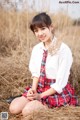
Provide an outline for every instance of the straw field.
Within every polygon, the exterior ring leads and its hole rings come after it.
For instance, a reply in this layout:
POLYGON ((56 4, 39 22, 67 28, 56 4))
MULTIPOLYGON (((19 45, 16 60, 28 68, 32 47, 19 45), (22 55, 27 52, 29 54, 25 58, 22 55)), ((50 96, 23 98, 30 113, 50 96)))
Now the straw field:
MULTIPOLYGON (((34 35, 33 34, 29 29, 29 25, 30 21, 32 18, 36 13, 32 13, 20 12, 17 13, 16 11, 7 11, 0 9, 0 112, 5 112, 5 111, 9 112, 8 107, 9 107, 9 104, 5 102, 5 99, 10 97, 11 96, 15 96, 21 94, 23 91, 25 86, 31 83, 31 75, 28 69, 29 62, 31 51, 33 47, 37 42, 38 44, 38 40, 36 40, 34 35)), ((58 37, 62 34, 64 34, 63 37, 62 36, 64 42, 68 44, 72 51, 74 60, 72 67, 70 81, 75 88, 76 89, 76 93, 79 99, 80 93, 80 26, 79 26, 76 21, 76 25, 74 25, 74 20, 73 20, 69 17, 68 16, 61 13, 59 13, 55 15, 51 15, 52 20, 55 28, 55 32, 58 37)), ((33 113, 25 118, 21 118, 23 117, 20 115, 12 115, 9 113, 9 120, 19 120, 23 119, 28 120, 72 120, 79 120, 80 118, 80 107, 64 106, 66 107, 50 109, 46 111, 38 111, 33 113)))

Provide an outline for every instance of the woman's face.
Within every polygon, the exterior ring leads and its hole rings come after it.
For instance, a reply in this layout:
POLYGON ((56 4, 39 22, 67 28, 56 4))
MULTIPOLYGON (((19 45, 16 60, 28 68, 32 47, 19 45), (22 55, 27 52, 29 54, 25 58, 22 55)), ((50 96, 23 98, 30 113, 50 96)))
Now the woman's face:
POLYGON ((36 27, 38 28, 34 29, 34 33, 37 39, 38 39, 42 42, 47 42, 51 41, 51 37, 52 35, 51 31, 51 27, 47 28, 49 27, 44 27, 40 28, 36 27))

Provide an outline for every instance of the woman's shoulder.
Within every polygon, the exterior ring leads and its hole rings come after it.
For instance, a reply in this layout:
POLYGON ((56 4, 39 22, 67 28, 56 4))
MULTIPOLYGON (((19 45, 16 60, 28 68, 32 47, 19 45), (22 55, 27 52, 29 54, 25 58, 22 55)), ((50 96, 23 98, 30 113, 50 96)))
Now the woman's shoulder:
POLYGON ((70 50, 71 52, 71 49, 66 43, 62 42, 60 49, 61 50, 70 50))
POLYGON ((62 53, 67 54, 65 53, 69 54, 67 53, 72 53, 71 49, 66 43, 62 42, 62 44, 61 44, 59 52, 62 53))

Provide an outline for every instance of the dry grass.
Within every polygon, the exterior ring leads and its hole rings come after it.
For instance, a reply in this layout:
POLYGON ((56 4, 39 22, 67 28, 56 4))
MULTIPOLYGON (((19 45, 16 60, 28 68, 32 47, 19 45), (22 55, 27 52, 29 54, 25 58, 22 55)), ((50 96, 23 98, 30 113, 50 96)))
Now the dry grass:
POLYGON ((66 106, 67 107, 58 108, 50 109, 43 111, 45 110, 39 110, 41 111, 34 112, 22 120, 79 120, 80 116, 79 114, 80 112, 79 113, 80 108, 77 107, 75 111, 75 109, 76 108, 72 107, 66 106), (77 113, 76 111, 77 110, 77 113))
MULTIPOLYGON (((28 67, 30 56, 31 51, 33 46, 38 42, 35 38, 31 31, 28 28, 28 35, 27 32, 27 14, 26 12, 20 13, 16 13, 15 11, 11 11, 7 12, 3 10, 0 9, 0 92, 1 90, 0 99, 0 112, 3 111, 8 111, 9 104, 5 103, 4 100, 5 98, 16 95, 21 94, 23 91, 25 86, 31 83, 31 77, 28 67)), ((73 85, 76 89, 76 92, 79 97, 80 95, 80 45, 80 26, 73 26, 73 20, 72 20, 67 16, 64 15, 60 13, 59 14, 54 16, 54 17, 51 15, 52 18, 56 28, 56 33, 58 36, 64 33, 63 40, 65 42, 71 47, 73 54, 74 60, 72 68, 72 79, 70 80, 73 85)), ((24 119, 29 120, 53 120, 79 120, 80 116, 80 107, 75 107, 77 108, 66 106, 68 107, 56 108, 51 110, 43 111, 38 111, 34 113, 33 113, 26 118, 24 119)), ((9 113, 9 119, 12 120, 17 120, 22 118, 21 115, 13 116, 9 113)), ((28 16, 28 23, 29 23, 32 17, 36 13, 32 14, 30 13, 28 16)))

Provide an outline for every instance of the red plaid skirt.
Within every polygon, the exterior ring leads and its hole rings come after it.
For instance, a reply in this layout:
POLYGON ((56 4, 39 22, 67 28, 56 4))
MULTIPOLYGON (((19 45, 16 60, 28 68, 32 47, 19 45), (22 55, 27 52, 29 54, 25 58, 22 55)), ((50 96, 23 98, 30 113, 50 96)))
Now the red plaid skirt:
MULTIPOLYGON (((48 96, 46 96, 42 98, 41 98, 40 102, 41 100, 42 104, 46 105, 51 108, 56 107, 58 107, 68 105, 72 105, 77 106, 78 104, 78 100, 76 95, 75 97, 75 91, 73 87, 68 83, 64 89, 63 90, 61 94, 60 92, 60 94, 56 92, 55 94, 48 96)), ((55 79, 51 80, 53 79, 48 79, 46 78, 44 83, 42 82, 41 84, 40 80, 38 84, 37 91, 39 93, 41 93, 49 89, 51 84, 54 83, 55 83, 56 80, 55 79)), ((27 92, 31 87, 30 85, 28 88, 27 86, 23 94, 22 94, 25 98, 27 93, 27 92)))

